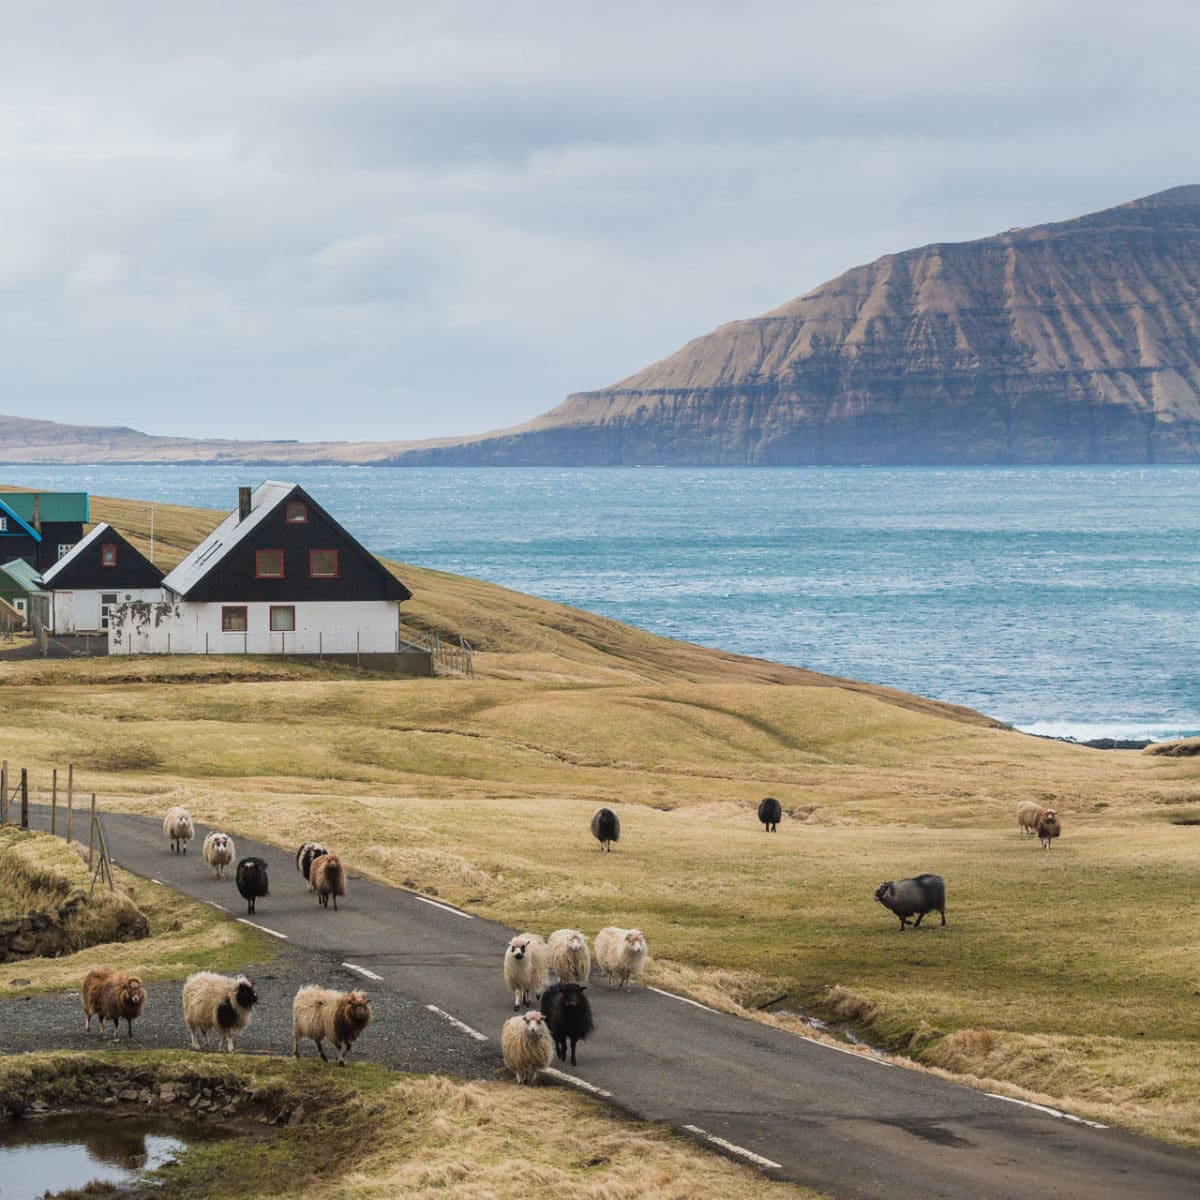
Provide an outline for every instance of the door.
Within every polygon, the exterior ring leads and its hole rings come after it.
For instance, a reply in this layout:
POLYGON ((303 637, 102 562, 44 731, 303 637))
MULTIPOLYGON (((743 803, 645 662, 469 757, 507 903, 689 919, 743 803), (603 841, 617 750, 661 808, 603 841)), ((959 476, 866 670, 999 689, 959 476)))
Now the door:
POLYGON ((110 609, 116 606, 118 599, 117 593, 101 593, 100 622, 100 630, 107 630, 109 629, 110 609))

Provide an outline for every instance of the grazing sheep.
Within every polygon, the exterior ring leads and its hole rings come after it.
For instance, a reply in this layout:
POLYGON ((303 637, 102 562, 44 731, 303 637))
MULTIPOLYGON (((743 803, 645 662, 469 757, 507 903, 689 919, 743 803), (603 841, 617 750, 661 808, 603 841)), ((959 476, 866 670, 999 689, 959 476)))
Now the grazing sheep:
POLYGON ((334 910, 337 910, 337 897, 345 897, 345 871, 337 856, 327 853, 317 858, 311 863, 309 876, 310 886, 316 893, 321 907, 326 908, 332 897, 334 910))
POLYGON ((929 912, 938 911, 941 916, 941 925, 945 927, 945 887, 943 877, 933 874, 925 874, 896 882, 889 881, 879 885, 875 893, 875 899, 899 917, 901 930, 906 929, 908 920, 915 915, 914 929, 919 926, 924 915, 929 912))
POLYGON ((527 1006, 535 1002, 545 988, 548 974, 548 952, 546 943, 540 936, 527 932, 512 938, 506 949, 503 968, 506 986, 514 995, 514 1012, 519 1012, 522 1004, 527 1006))
POLYGON ((90 1025, 93 1014, 99 1018, 102 1036, 105 1032, 105 1021, 112 1021, 114 1028, 114 1039, 119 1039, 119 1020, 126 1019, 128 1028, 128 1036, 132 1040, 132 1020, 140 1017, 147 1000, 147 994, 139 977, 111 968, 94 968, 85 975, 81 988, 81 1005, 85 1020, 85 1031, 90 1033, 90 1025))
POLYGON ((620 821, 616 814, 609 808, 603 807, 596 811, 591 820, 591 831, 593 835, 600 843, 604 850, 611 851, 611 845, 620 839, 620 821))
POLYGON ((551 934, 547 942, 550 967, 560 981, 585 984, 589 978, 591 967, 591 957, 586 937, 580 930, 560 929, 551 934))
POLYGON ((547 1027, 554 1041, 558 1059, 566 1061, 568 1040, 570 1044, 570 1063, 576 1066, 576 1044, 593 1032, 594 1026, 589 1003, 583 986, 573 982, 551 984, 543 993, 540 1002, 541 1011, 545 1018, 547 1027))
POLYGON ((233 840, 227 834, 220 832, 210 832, 205 838, 202 849, 204 859, 214 870, 218 879, 223 880, 225 876, 225 869, 233 860, 235 856, 235 850, 233 840))
POLYGON ((252 1008, 259 1001, 252 982, 243 975, 233 978, 210 972, 192 974, 185 982, 182 994, 185 1022, 191 1037, 192 1049, 200 1049, 196 1034, 201 1033, 206 1047, 210 1030, 220 1033, 222 1047, 229 1052, 233 1052, 233 1034, 245 1028, 250 1021, 252 1008))
POLYGON ((501 1046, 505 1065, 513 1071, 519 1084, 532 1084, 536 1079, 539 1071, 549 1067, 554 1051, 553 1042, 542 1013, 531 1010, 522 1015, 513 1017, 506 1021, 502 1029, 501 1046))
POLYGON ((1053 840, 1061 835, 1061 824, 1058 818, 1056 810, 1051 809, 1042 811, 1039 817, 1037 832, 1041 847, 1049 852, 1053 840))
POLYGON ((256 899, 269 895, 268 884, 268 866, 264 859, 251 856, 239 861, 236 870, 235 882, 238 892, 247 902, 247 915, 254 915, 256 911, 256 899))
POLYGON ((342 993, 316 986, 305 986, 296 993, 293 1006, 294 1057, 300 1058, 299 1042, 303 1037, 314 1040, 321 1060, 329 1061, 322 1045, 324 1040, 331 1041, 336 1051, 338 1065, 344 1067, 346 1057, 355 1041, 371 1022, 372 1012, 367 993, 362 990, 342 993))
POLYGON ((1036 802, 1029 800, 1024 800, 1017 805, 1017 822, 1020 829, 1024 832, 1031 834, 1036 831, 1039 815, 1043 810, 1036 802))
POLYGON ((595 937, 595 959, 607 979, 610 987, 626 987, 631 978, 641 977, 648 952, 644 934, 639 930, 605 926, 595 937))
POLYGON ((171 842, 172 852, 177 853, 187 853, 187 843, 194 837, 194 827, 191 815, 186 809, 180 806, 174 806, 168 810, 163 822, 163 835, 171 842))
POLYGON ((328 847, 317 841, 307 841, 300 846, 297 852, 296 859, 297 870, 302 874, 311 891, 312 889, 310 874, 311 863, 317 858, 329 853, 328 847))
POLYGON ((782 815, 782 810, 779 801, 770 797, 766 797, 760 803, 757 810, 758 818, 764 825, 766 832, 777 832, 777 825, 782 815))

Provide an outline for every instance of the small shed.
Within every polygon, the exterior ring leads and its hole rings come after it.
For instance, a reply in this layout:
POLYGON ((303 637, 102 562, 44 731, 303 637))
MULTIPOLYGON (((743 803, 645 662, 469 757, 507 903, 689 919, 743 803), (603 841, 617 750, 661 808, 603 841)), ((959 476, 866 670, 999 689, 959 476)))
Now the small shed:
POLYGON ((0 565, 0 596, 27 620, 36 617, 46 626, 49 622, 49 596, 38 573, 25 559, 17 558, 0 565))

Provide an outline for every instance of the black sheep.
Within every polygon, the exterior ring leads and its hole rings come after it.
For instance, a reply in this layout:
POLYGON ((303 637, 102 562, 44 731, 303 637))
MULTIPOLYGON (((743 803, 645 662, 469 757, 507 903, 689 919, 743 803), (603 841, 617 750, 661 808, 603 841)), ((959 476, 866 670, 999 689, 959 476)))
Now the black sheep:
POLYGON ((914 929, 919 926, 924 915, 928 912, 937 911, 941 916, 941 925, 945 927, 945 886, 943 877, 933 874, 925 874, 896 882, 891 881, 880 884, 875 893, 875 899, 899 917, 901 930, 906 928, 908 920, 915 915, 914 929))
POLYGON ((238 862, 236 873, 236 886, 239 893, 247 902, 247 915, 254 915, 256 899, 268 895, 267 862, 260 857, 247 857, 238 862))
POLYGON ((777 799, 767 797, 762 800, 758 807, 758 819, 764 824, 766 832, 775 832, 778 823, 782 815, 781 805, 777 799))
POLYGON ((570 1044, 570 1059, 572 1066, 576 1065, 576 1042, 586 1039, 594 1028, 589 1002, 585 994, 585 987, 577 983, 558 982, 546 988, 540 999, 540 1007, 548 1028, 554 1040, 558 1059, 566 1061, 568 1040, 570 1044))
POLYGON ((606 851, 611 851, 611 844, 619 841, 620 833, 620 822, 616 814, 610 808, 602 807, 596 811, 591 820, 591 832, 601 844, 606 851))
POLYGON ((306 881, 309 881, 311 864, 318 857, 329 852, 327 847, 323 843, 315 841, 307 841, 299 847, 296 857, 297 870, 302 874, 306 881))

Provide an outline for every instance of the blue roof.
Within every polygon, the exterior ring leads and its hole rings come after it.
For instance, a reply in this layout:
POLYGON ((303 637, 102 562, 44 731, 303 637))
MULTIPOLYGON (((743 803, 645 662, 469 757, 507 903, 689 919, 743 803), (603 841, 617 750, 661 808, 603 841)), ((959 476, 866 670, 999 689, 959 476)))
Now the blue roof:
POLYGON ((28 524, 18 512, 5 501, 4 495, 0 495, 0 514, 6 515, 14 521, 38 542, 42 541, 41 534, 28 524))

